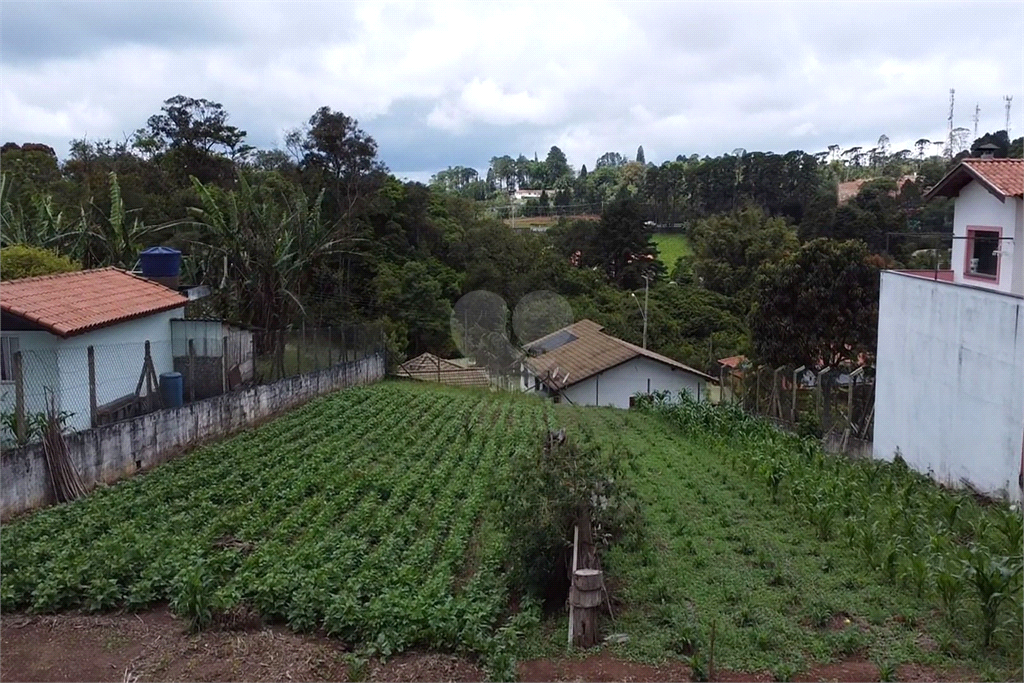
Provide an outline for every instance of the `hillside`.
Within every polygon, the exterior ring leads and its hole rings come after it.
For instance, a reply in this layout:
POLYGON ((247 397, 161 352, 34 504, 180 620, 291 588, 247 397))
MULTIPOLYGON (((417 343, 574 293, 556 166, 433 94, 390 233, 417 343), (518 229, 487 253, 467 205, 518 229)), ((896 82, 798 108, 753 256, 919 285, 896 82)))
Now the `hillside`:
POLYGON ((982 646, 984 618, 971 574, 952 574, 959 556, 986 572, 1005 555, 1020 515, 942 491, 897 466, 831 461, 809 446, 730 412, 695 406, 624 411, 552 405, 528 396, 389 382, 334 394, 233 439, 210 446, 74 503, 41 511, 2 528, 2 612, 149 610, 163 603, 197 629, 222 628, 244 617, 338 639, 367 656, 387 657, 411 649, 463 652, 498 677, 513 677, 515 660, 558 657, 565 653, 564 594, 546 595, 534 580, 559 559, 544 552, 545 511, 540 499, 550 474, 539 452, 547 428, 565 426, 586 460, 579 467, 605 468, 607 501, 594 512, 611 545, 601 551, 616 621, 605 616, 606 631, 629 634, 628 643, 608 647, 616 658, 659 664, 686 661, 698 680, 710 664, 712 632, 717 670, 771 673, 778 679, 854 660, 888 675, 912 665, 921 677, 969 672, 1006 679, 1019 674, 1019 581, 995 615, 991 644, 982 646), (939 587, 955 578, 958 589, 953 612, 939 587))

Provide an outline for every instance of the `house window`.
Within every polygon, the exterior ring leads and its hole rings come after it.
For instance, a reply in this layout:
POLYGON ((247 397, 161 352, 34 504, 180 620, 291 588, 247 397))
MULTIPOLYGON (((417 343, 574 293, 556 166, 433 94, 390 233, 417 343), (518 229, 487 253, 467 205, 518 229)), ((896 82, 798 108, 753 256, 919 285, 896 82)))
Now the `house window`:
POLYGON ((996 230, 969 229, 968 234, 966 254, 967 261, 964 273, 970 276, 998 280, 999 266, 1000 232, 996 230))
POLYGON ((0 338, 0 380, 5 381, 14 381, 13 362, 13 354, 19 352, 19 341, 17 337, 11 337, 5 336, 0 338))

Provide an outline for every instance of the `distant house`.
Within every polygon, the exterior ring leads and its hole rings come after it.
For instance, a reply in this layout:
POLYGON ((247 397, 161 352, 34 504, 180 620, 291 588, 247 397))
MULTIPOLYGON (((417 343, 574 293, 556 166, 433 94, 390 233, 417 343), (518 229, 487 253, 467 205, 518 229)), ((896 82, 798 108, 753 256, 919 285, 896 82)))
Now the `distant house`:
POLYGON ((443 359, 431 353, 424 353, 400 365, 396 374, 400 377, 405 377, 422 381, 431 381, 455 386, 470 387, 491 387, 491 382, 485 369, 477 367, 471 365, 468 359, 443 359))
POLYGON ((714 378, 679 362, 604 333, 601 325, 584 319, 526 345, 527 356, 521 366, 522 389, 578 405, 606 406, 627 408, 632 405, 634 395, 668 391, 674 398, 684 391, 697 399, 706 399, 708 383, 714 383, 714 378))
POLYGON ((513 200, 518 203, 522 203, 529 200, 539 201, 542 194, 546 192, 549 199, 553 200, 555 195, 556 190, 526 189, 517 189, 512 195, 513 200))
MULTIPOLYGON (((874 180, 878 180, 878 178, 873 178, 869 179, 862 179, 840 183, 838 185, 837 195, 839 205, 847 202, 858 195, 863 185, 874 180)), ((914 182, 918 179, 916 174, 901 176, 897 181, 897 192, 901 191, 906 183, 910 182, 914 182)))
POLYGON ((1024 434, 1024 178, 1024 159, 967 158, 958 163, 924 197, 955 197, 951 271, 886 271, 881 274, 876 374, 874 456, 891 460, 896 452, 910 465, 951 485, 966 482, 987 493, 1002 493, 1019 500, 1024 434))
POLYGON ((100 411, 135 393, 144 365, 144 343, 150 341, 152 364, 156 374, 173 371, 171 319, 181 318, 189 298, 165 286, 111 267, 56 275, 27 278, 3 283, 0 289, 0 363, 2 370, 0 405, 4 413, 13 413, 16 406, 14 355, 21 351, 24 411, 29 415, 45 412, 51 394, 58 409, 72 413, 67 425, 72 431, 92 427, 88 347, 95 347, 94 362, 95 401, 100 411))

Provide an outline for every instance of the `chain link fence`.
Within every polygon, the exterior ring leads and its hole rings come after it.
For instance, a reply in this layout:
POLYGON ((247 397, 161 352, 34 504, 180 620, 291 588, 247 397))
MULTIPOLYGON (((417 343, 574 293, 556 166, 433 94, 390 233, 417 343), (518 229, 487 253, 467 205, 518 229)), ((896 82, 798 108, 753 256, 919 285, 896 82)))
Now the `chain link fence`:
POLYGON ((0 385, 0 446, 13 447, 38 441, 49 409, 54 411, 68 432, 79 431, 135 417, 165 407, 198 401, 256 385, 322 370, 384 352, 383 330, 378 323, 360 323, 328 328, 279 330, 241 330, 217 321, 174 320, 171 326, 171 339, 107 344, 76 344, 73 339, 47 343, 47 348, 30 348, 27 340, 20 341, 21 349, 8 345, 4 347, 3 380, 0 385))

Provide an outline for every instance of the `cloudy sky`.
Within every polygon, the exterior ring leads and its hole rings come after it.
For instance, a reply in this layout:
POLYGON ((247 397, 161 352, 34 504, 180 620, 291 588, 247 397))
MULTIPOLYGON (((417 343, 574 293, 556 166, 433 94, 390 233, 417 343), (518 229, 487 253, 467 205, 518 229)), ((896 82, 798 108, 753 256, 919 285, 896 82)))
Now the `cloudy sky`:
POLYGON ((0 140, 49 143, 63 156, 71 138, 121 138, 142 126, 166 98, 179 94, 221 101, 254 145, 272 148, 323 104, 352 116, 378 141, 383 161, 398 175, 421 180, 449 164, 485 168, 492 155, 544 154, 552 144, 561 147, 576 168, 611 150, 632 156, 642 143, 648 161, 658 162, 681 154, 720 154, 734 149, 819 152, 830 144, 871 146, 883 132, 898 150, 925 136, 937 141, 945 136, 949 89, 956 88, 955 123, 972 129, 975 105, 981 105, 979 132, 1004 128, 1004 95, 1013 95, 1012 134, 1024 132, 1024 2, 745 3, 733 2, 373 2, 160 2, 146 1, 50 3, 4 0, 0 13, 0 140))

